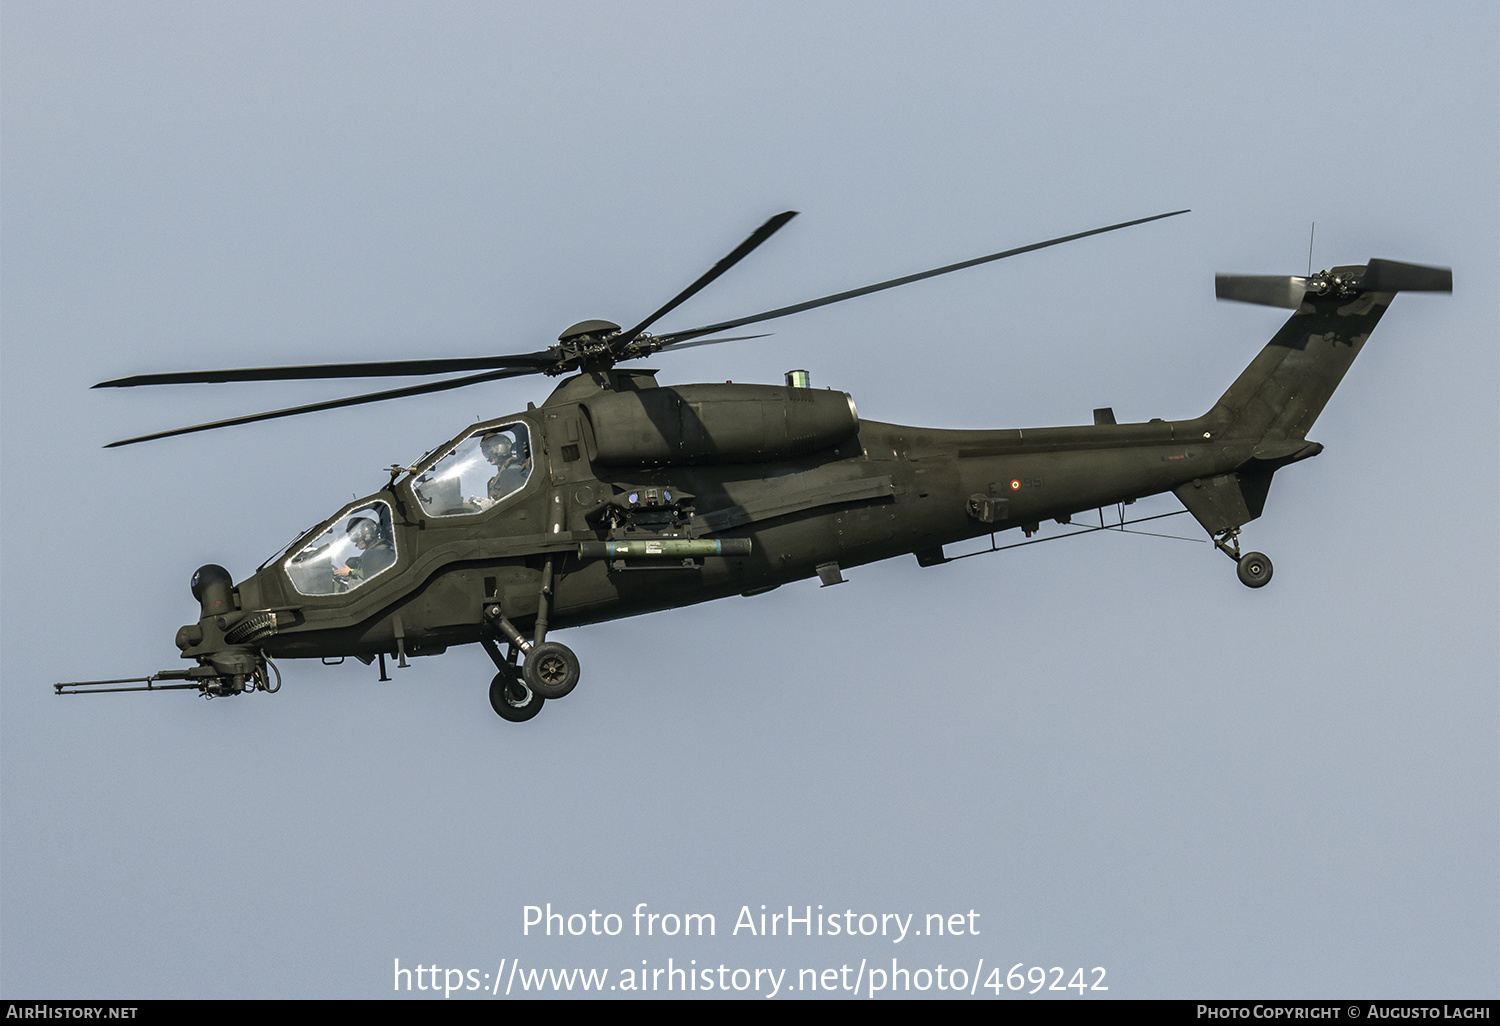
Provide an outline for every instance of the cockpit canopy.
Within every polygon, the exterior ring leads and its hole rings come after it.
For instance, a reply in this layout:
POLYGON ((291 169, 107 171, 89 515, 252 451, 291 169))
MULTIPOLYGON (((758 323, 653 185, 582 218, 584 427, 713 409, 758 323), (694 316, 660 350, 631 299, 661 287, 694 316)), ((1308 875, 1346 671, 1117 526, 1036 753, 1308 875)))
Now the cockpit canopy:
POLYGON ((533 468, 529 431, 524 423, 481 428, 468 435, 411 483, 413 491, 424 512, 431 517, 463 516, 482 512, 520 491, 530 478, 533 468))
MULTIPOLYGON (((427 517, 472 516, 490 509, 524 489, 533 471, 530 429, 520 421, 474 429, 412 481, 411 488, 427 517)), ((310 596, 336 595, 352 591, 395 566, 398 552, 391 505, 384 499, 366 499, 343 510, 326 529, 283 559, 282 566, 298 594, 310 596)))
POLYGON ((289 557, 283 564, 287 575, 298 592, 304 595, 332 595, 354 590, 393 566, 397 557, 390 507, 384 500, 373 500, 345 511, 328 528, 289 557))

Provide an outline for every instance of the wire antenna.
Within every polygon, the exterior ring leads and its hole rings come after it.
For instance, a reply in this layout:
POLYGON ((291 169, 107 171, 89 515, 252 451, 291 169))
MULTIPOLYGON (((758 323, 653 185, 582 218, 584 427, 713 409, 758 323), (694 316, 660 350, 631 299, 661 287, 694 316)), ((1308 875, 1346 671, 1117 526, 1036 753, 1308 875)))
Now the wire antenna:
POLYGON ((1312 222, 1312 227, 1310 233, 1308 267, 1307 275, 1311 278, 1312 272, 1313 242, 1315 234, 1315 222, 1312 222))

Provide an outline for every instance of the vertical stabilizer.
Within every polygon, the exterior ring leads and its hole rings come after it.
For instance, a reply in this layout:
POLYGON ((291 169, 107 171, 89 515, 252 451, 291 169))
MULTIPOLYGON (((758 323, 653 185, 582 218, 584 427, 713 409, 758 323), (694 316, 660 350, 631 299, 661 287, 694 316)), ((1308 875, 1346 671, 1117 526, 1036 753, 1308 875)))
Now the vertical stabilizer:
POLYGON ((1280 279, 1286 286, 1274 289, 1269 278, 1219 276, 1219 297, 1277 305, 1291 305, 1282 299, 1296 301, 1296 311, 1215 405, 1207 417, 1219 423, 1221 436, 1272 441, 1303 440, 1394 297, 1394 292, 1367 291, 1358 287, 1367 267, 1339 267, 1308 279, 1294 278, 1280 279))
POLYGON ((1231 538, 1242 524, 1260 517, 1274 472, 1279 468, 1317 454, 1323 447, 1305 440, 1307 434, 1398 291, 1452 292, 1451 270, 1373 258, 1367 265, 1339 267, 1303 278, 1256 275, 1218 275, 1215 282, 1218 298, 1289 308, 1296 311, 1218 401, 1205 418, 1223 441, 1245 445, 1246 458, 1233 472, 1179 486, 1174 492, 1210 535, 1231 538))

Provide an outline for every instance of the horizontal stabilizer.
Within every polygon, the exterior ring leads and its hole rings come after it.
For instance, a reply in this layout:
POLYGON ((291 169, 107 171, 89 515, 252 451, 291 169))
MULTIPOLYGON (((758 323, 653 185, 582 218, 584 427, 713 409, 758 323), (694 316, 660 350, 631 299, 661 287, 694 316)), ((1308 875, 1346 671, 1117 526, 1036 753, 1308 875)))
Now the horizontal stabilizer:
POLYGON ((1418 291, 1452 293, 1452 269, 1404 263, 1381 259, 1371 259, 1358 285, 1364 290, 1385 292, 1418 291))
POLYGON ((1297 310, 1301 303, 1307 288, 1307 279, 1302 277, 1257 275, 1217 274, 1215 280, 1216 298, 1297 310))

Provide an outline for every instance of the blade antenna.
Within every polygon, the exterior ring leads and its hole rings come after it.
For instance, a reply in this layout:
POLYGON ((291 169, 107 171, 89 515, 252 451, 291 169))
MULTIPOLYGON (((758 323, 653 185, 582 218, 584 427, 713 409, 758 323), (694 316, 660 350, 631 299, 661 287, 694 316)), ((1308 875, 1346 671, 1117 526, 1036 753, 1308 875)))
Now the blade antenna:
POLYGON ((1313 250, 1313 240, 1315 236, 1315 222, 1314 220, 1310 234, 1307 277, 1312 277, 1313 250))

